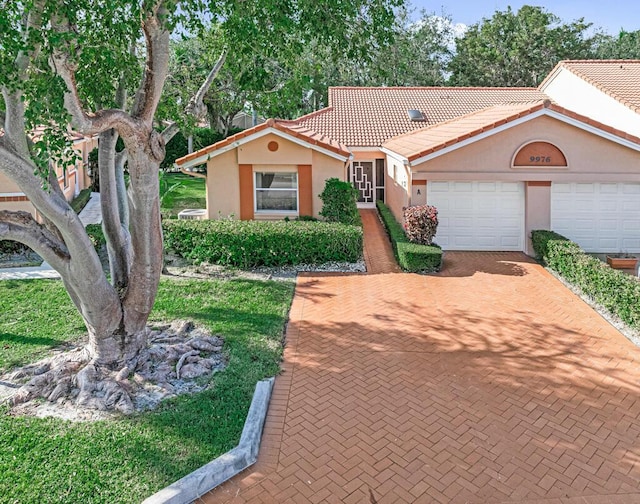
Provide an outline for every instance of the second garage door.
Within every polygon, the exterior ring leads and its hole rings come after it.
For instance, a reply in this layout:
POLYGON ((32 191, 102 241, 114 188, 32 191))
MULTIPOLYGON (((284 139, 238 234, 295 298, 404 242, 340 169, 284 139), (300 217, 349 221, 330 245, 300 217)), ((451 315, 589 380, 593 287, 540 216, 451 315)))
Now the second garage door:
POLYGON ((427 186, 427 202, 438 209, 439 224, 435 240, 444 250, 479 250, 502 251, 521 251, 524 247, 524 184, 517 182, 458 182, 454 181, 436 182, 428 181, 427 186))
POLYGON ((576 242, 588 252, 640 252, 640 183, 553 183, 552 187, 551 204, 551 229, 576 242))

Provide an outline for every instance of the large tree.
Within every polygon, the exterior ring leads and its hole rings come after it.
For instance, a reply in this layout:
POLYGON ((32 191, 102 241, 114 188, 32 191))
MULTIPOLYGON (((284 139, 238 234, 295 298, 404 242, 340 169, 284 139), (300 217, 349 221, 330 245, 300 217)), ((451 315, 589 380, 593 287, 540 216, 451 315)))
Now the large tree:
POLYGON ((299 0, 283 3, 264 1, 221 0, 208 2, 201 0, 0 0, 0 83, 5 111, 0 118, 4 134, 0 138, 0 170, 16 182, 38 211, 39 220, 24 212, 0 211, 0 238, 22 242, 36 251, 59 272, 71 298, 83 318, 89 334, 83 358, 61 363, 44 376, 36 377, 19 397, 25 399, 46 389, 48 398, 59 396, 41 383, 48 380, 69 386, 68 374, 74 373, 80 390, 77 402, 100 408, 113 407, 127 412, 132 407, 125 387, 119 385, 136 367, 147 343, 146 323, 157 293, 162 266, 162 237, 159 206, 158 169, 164 155, 165 136, 155 129, 155 116, 169 68, 170 34, 177 27, 182 32, 206 10, 208 17, 220 21, 231 42, 247 40, 264 49, 284 42, 300 49, 312 39, 349 50, 351 42, 342 36, 347 27, 358 23, 381 39, 387 38, 394 7, 401 0, 357 0, 346 2, 299 0), (80 220, 63 197, 51 167, 54 159, 61 161, 67 130, 72 129, 86 135, 100 134, 100 172, 104 226, 109 251, 110 275, 106 274, 80 220), (124 141, 129 177, 125 198, 117 166, 115 142, 119 136, 124 141), (31 143, 30 131, 41 124, 48 130, 40 142, 31 143), (135 90, 131 99, 125 99, 126 88, 135 90), (138 59, 144 64, 139 72, 138 59))
POLYGON ((603 35, 598 39, 598 45, 596 54, 599 59, 640 59, 640 30, 628 32, 622 29, 617 36, 603 35))
POLYGON ((449 66, 451 73, 449 84, 461 86, 505 86, 509 87, 528 86, 537 86, 559 61, 565 59, 585 59, 593 56, 594 39, 588 36, 587 31, 591 24, 585 23, 582 18, 569 23, 564 23, 557 17, 543 8, 525 5, 515 13, 509 6, 506 11, 496 11, 492 17, 470 26, 463 36, 456 40, 456 53, 449 66))

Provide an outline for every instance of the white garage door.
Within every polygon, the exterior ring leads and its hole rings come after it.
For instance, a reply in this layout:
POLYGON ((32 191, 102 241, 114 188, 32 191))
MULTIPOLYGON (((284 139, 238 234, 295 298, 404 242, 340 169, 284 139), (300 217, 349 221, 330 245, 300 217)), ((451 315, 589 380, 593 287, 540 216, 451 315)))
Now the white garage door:
POLYGON ((427 185, 427 202, 438 209, 439 224, 435 240, 444 250, 480 250, 503 251, 521 251, 524 247, 524 183, 514 182, 433 182, 429 181, 427 185))
POLYGON ((583 249, 589 252, 640 252, 640 183, 553 183, 551 202, 551 229, 578 243, 583 249))

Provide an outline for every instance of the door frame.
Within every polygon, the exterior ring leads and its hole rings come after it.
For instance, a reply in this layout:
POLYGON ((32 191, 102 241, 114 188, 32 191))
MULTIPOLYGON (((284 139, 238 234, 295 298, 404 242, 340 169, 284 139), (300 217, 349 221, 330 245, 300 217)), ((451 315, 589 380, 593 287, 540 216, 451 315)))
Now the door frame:
MULTIPOLYGON (((371 189, 373 202, 357 202, 357 207, 365 209, 368 208, 376 208, 376 201, 377 183, 376 179, 377 175, 376 164, 376 159, 360 159, 358 160, 353 160, 349 163, 348 172, 348 180, 355 186, 354 182, 355 170, 354 165, 357 163, 371 163, 372 171, 371 189)), ((355 188, 359 191, 357 187, 355 188)))

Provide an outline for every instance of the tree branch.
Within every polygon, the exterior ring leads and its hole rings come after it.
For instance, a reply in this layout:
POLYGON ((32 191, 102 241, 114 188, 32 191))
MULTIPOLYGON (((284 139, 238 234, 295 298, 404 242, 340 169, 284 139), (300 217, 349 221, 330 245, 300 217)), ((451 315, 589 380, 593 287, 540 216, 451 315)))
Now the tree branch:
POLYGON ((67 247, 45 227, 37 222, 29 212, 21 211, 14 211, 2 210, 0 213, 0 238, 17 241, 26 245, 35 251, 55 269, 62 274, 69 264, 70 256, 67 247))
POLYGON ((118 292, 124 291, 127 285, 130 266, 131 251, 128 236, 121 224, 115 166, 115 147, 118 137, 113 129, 100 134, 98 159, 99 173, 101 184, 101 208, 103 220, 103 227, 107 242, 112 283, 118 292))
POLYGON ((226 59, 227 53, 228 53, 227 48, 224 48, 219 58, 213 67, 205 80, 195 95, 190 100, 185 109, 186 113, 194 116, 197 118, 201 118, 207 114, 207 108, 204 102, 204 97, 209 90, 214 80, 220 71, 226 59))
POLYGON ((132 111, 132 117, 141 119, 144 123, 151 125, 161 96, 169 65, 169 42, 170 34, 164 23, 168 13, 163 0, 158 0, 151 13, 143 20, 142 27, 146 44, 146 65, 143 80, 136 94, 132 111))

